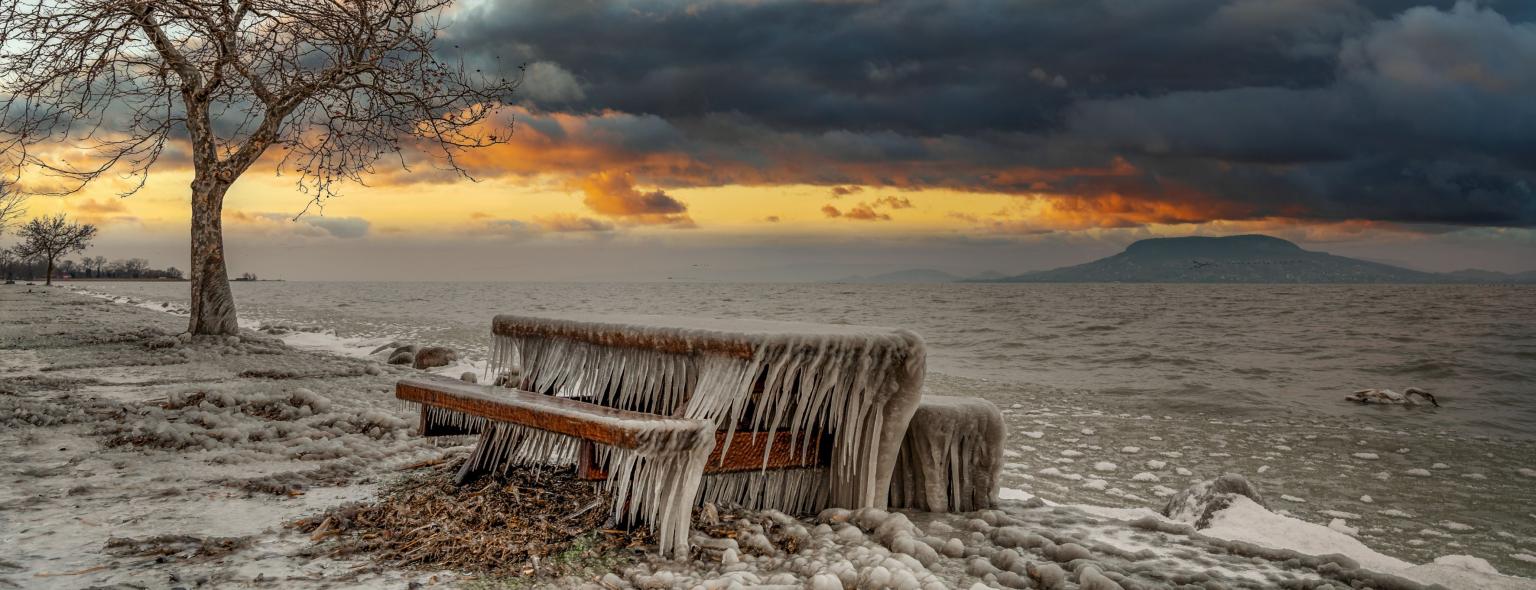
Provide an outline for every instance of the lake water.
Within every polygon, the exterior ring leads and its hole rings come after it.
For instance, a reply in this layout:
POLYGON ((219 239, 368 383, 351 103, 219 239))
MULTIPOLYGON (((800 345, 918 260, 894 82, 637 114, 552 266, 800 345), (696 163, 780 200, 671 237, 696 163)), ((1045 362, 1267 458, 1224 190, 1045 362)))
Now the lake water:
MULTIPOLYGON (((382 283, 258 282, 233 285, 241 317, 309 326, 350 338, 452 346, 473 359, 486 355, 491 315, 504 312, 601 312, 761 318, 906 327, 924 336, 929 349, 929 392, 987 397, 1006 409, 1011 434, 1005 483, 1056 500, 1156 507, 1167 491, 1228 470, 1246 474, 1270 495, 1270 506, 1325 525, 1335 519, 1372 545, 1417 562, 1452 553, 1469 553, 1492 560, 1504 572, 1536 576, 1536 365, 1536 286, 1421 286, 1009 284, 877 285, 828 284, 382 283), (1363 407, 1342 400, 1353 389, 1411 387, 1434 391, 1442 408, 1363 407)), ((187 301, 186 283, 80 283, 89 290, 179 306, 187 301)))

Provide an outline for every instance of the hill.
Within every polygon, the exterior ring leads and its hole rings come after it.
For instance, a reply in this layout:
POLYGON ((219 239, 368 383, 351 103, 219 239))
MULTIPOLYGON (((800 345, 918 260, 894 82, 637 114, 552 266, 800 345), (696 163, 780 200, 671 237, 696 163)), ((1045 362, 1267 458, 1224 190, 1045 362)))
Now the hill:
POLYGON ((1463 278, 1417 271, 1385 264, 1305 250, 1292 242, 1264 235, 1241 235, 1225 237, 1190 237, 1146 239, 1135 242, 1118 254, 1088 263, 1004 278, 999 282, 1143 282, 1238 283, 1422 283, 1469 282, 1463 278))

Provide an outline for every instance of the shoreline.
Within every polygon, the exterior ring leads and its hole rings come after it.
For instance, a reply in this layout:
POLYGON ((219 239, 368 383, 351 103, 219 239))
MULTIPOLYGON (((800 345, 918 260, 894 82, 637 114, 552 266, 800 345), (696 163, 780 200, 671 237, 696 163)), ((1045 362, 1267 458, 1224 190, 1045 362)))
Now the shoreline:
MULTIPOLYGON (((301 555, 309 540, 282 528, 283 522, 344 502, 372 497, 376 484, 400 466, 443 457, 447 451, 409 434, 410 414, 389 395, 392 380, 416 371, 381 365, 368 360, 267 342, 160 344, 182 329, 180 318, 150 306, 124 305, 54 289, 33 293, 18 285, 0 290, 0 311, 25 320, 0 330, 1 402, 14 405, 11 414, 23 417, 0 435, 0 447, 11 449, 6 477, 13 482, 0 501, 16 518, 0 526, 0 536, 18 546, 21 560, 15 573, 0 566, 0 580, 26 587, 76 587, 85 583, 163 580, 166 574, 219 577, 226 583, 255 585, 256 576, 291 580, 285 587, 320 587, 338 583, 366 586, 432 581, 432 574, 398 570, 358 561, 335 562, 301 555), (110 554, 103 548, 108 537, 147 538, 168 533, 247 538, 250 546, 215 559, 172 560, 162 565, 110 554), (268 425, 239 409, 279 399, 314 424, 314 416, 366 417, 370 428, 313 429, 278 441, 250 436, 268 425), (225 396, 231 405, 214 404, 199 417, 218 428, 183 428, 186 424, 164 419, 167 409, 192 390, 207 390, 225 396), (311 485, 301 496, 256 497, 229 484, 254 477, 342 481, 344 485, 311 485), (149 445, 113 442, 143 436, 149 445), (366 573, 337 575, 362 564, 366 573)), ((1148 510, 1062 506, 1063 511, 1096 512, 1106 520, 1088 528, 1110 539, 1143 534, 1124 522, 1151 517, 1148 510)), ((1009 489, 1006 517, 1029 521, 1047 509, 1025 499, 1032 493, 1009 489)), ((930 532, 948 527, 942 517, 911 515, 930 532)), ((1409 565, 1367 549, 1355 561, 1409 565)), ((1285 526, 1308 524, 1264 511, 1285 526)), ((1499 576, 1518 588, 1530 580, 1499 576)), ((434 583, 449 583, 454 576, 438 573, 434 583)), ((1027 432, 1012 436, 1034 441, 1027 432)))

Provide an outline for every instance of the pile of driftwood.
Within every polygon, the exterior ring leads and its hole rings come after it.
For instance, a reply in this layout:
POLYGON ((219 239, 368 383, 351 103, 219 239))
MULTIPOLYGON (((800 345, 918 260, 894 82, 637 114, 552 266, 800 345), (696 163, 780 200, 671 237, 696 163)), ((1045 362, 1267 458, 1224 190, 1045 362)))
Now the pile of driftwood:
POLYGON ((458 465, 446 463, 423 469, 390 486, 376 503, 351 504, 296 521, 292 526, 311 535, 333 557, 366 554, 400 566, 455 570, 482 574, 559 576, 593 566, 606 567, 630 553, 628 549, 642 550, 653 541, 645 529, 621 530, 605 528, 613 498, 592 483, 578 480, 572 468, 512 467, 505 475, 487 476, 459 487, 453 482, 458 465))

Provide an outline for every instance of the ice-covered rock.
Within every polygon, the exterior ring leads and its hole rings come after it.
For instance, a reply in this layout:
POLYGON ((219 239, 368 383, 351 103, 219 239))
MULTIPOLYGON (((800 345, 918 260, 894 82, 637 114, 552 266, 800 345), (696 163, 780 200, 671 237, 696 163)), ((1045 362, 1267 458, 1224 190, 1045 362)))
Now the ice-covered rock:
POLYGON ((458 361, 458 354, 455 350, 445 347, 434 346, 424 348, 416 352, 412 365, 416 369, 425 369, 446 366, 458 361))
POLYGON ((1226 474, 1213 480, 1198 483, 1171 497, 1160 513, 1172 519, 1192 524, 1198 529, 1207 528, 1214 514, 1228 507, 1236 497, 1247 497, 1259 505, 1268 507, 1259 492, 1245 477, 1237 474, 1226 474))

